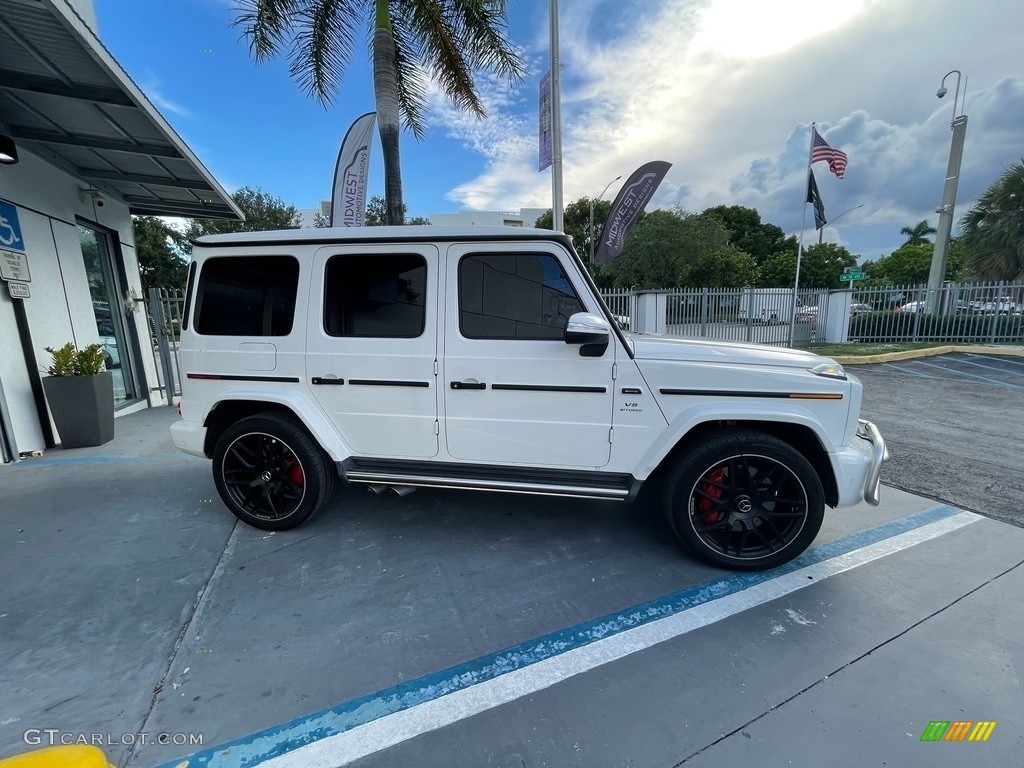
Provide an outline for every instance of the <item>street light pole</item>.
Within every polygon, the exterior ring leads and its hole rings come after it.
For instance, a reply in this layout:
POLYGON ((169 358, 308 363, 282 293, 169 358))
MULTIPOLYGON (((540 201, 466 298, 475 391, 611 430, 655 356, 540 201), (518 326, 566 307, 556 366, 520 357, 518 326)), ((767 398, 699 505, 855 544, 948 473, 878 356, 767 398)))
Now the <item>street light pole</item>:
POLYGON ((823 232, 825 227, 829 224, 835 224, 838 220, 851 211, 864 207, 867 204, 860 204, 844 211, 833 219, 832 221, 828 222, 819 229, 819 245, 822 245, 823 232))
POLYGON ((933 313, 938 309, 939 290, 944 280, 947 263, 949 245, 953 223, 955 202, 964 146, 968 118, 963 112, 966 95, 966 86, 964 90, 964 97, 959 105, 961 72, 953 69, 944 76, 936 95, 940 100, 948 92, 944 84, 947 78, 954 73, 957 77, 957 84, 954 98, 951 145, 941 205, 937 211, 939 215, 935 244, 929 274, 926 296, 926 312, 933 313))
POLYGON ((560 90, 560 61, 558 0, 550 0, 550 50, 552 125, 552 199, 553 231, 564 232, 561 119, 560 90))
POLYGON ((619 175, 609 182, 596 200, 590 199, 589 212, 589 263, 591 267, 593 266, 594 252, 594 215, 595 205, 600 202, 610 186, 616 181, 623 177, 619 175))

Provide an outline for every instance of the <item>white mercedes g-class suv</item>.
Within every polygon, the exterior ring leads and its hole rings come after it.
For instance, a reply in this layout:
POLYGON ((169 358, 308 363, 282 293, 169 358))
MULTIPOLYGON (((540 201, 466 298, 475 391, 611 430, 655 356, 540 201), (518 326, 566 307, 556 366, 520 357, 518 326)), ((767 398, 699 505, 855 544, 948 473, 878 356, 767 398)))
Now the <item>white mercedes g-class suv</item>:
POLYGON ((774 567, 799 555, 818 534, 825 508, 878 502, 880 470, 888 454, 876 426, 859 419, 862 385, 833 361, 802 350, 626 334, 616 322, 566 236, 545 230, 486 227, 409 226, 275 231, 201 237, 195 241, 181 332, 182 419, 170 428, 176 446, 187 453, 212 459, 215 484, 226 506, 242 520, 261 529, 282 530, 301 524, 328 502, 338 478, 399 494, 420 486, 630 501, 652 477, 662 479, 664 508, 676 535, 693 554, 717 566, 746 570, 774 567))

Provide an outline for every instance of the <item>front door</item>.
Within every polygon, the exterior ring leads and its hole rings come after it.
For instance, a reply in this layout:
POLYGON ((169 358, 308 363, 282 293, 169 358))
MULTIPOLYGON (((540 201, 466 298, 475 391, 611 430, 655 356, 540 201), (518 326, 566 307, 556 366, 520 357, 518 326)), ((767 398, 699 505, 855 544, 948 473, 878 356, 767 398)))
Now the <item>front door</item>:
POLYGON ((139 397, 133 364, 132 348, 126 322, 122 296, 123 292, 118 271, 115 266, 108 234, 80 224, 77 229, 100 342, 104 346, 107 354, 106 365, 113 375, 115 406, 124 404, 139 397))
POLYGON ((462 244, 450 246, 447 260, 445 326, 443 357, 444 431, 448 453, 452 458, 477 463, 600 468, 609 462, 614 343, 599 357, 581 357, 579 346, 564 343, 564 330, 568 317, 577 312, 600 312, 579 278, 570 278, 561 261, 569 258, 554 245, 490 244, 462 244))
POLYGON ((323 296, 310 296, 307 335, 307 374, 312 392, 348 445, 357 454, 430 459, 438 453, 437 392, 437 319, 438 251, 433 245, 408 243, 390 246, 372 245, 330 246, 319 249, 314 260, 314 275, 323 275, 323 296))

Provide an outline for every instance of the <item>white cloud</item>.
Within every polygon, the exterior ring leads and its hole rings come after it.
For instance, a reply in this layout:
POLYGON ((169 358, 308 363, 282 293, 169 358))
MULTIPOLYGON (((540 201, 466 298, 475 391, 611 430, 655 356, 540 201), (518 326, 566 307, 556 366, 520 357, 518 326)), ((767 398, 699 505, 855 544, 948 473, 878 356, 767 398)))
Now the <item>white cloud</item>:
MULTIPOLYGON (((1024 153, 1024 90, 1016 31, 1024 25, 1024 5, 984 0, 967 5, 950 0, 856 0, 812 5, 821 12, 807 11, 809 0, 762 4, 735 0, 670 0, 616 3, 582 0, 562 13, 564 201, 598 193, 614 176, 626 175, 648 159, 665 159, 674 164, 652 205, 667 206, 677 202, 694 211, 718 203, 751 205, 791 232, 799 228, 808 121, 815 118, 831 142, 851 155, 846 180, 836 181, 822 164, 815 169, 830 217, 859 204, 865 205, 825 232, 865 255, 898 245, 900 227, 927 217, 934 222, 949 146, 950 97, 941 102, 934 95, 942 74, 955 65, 971 76, 967 105, 971 117, 959 196, 958 214, 1003 168, 1024 153)), ((546 23, 538 22, 530 80, 517 88, 498 87, 492 82, 484 88, 491 118, 482 123, 434 102, 431 120, 485 159, 484 171, 449 191, 448 197, 467 207, 501 209, 550 205, 550 175, 536 172, 536 82, 546 65, 546 23)))
POLYGON ((168 113, 187 118, 192 117, 192 112, 186 107, 164 95, 161 81, 153 72, 147 71, 143 79, 138 83, 139 87, 153 105, 164 115, 168 113))

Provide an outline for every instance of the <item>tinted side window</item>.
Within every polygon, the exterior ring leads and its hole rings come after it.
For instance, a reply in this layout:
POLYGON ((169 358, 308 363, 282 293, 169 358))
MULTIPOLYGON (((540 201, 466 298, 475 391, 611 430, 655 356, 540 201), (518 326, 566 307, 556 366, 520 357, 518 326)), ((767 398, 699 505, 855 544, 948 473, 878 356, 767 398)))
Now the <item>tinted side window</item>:
POLYGON ((204 335, 247 336, 286 336, 291 332, 295 308, 299 269, 299 263, 295 258, 287 256, 261 256, 257 257, 221 257, 209 259, 203 264, 196 297, 197 310, 194 331, 204 335))
POLYGON ((478 254, 465 257, 459 266, 460 326, 463 336, 478 339, 563 339, 565 326, 570 316, 584 309, 558 260, 549 254, 478 254))
POLYGON ((425 325, 425 302, 427 271, 425 258, 414 254, 374 254, 370 255, 340 255, 331 257, 327 262, 325 278, 324 331, 330 335, 340 337, 366 337, 417 338, 423 333, 425 325))
POLYGON ((189 266, 186 290, 186 297, 181 324, 181 330, 187 330, 193 297, 196 269, 196 263, 192 262, 189 266))

